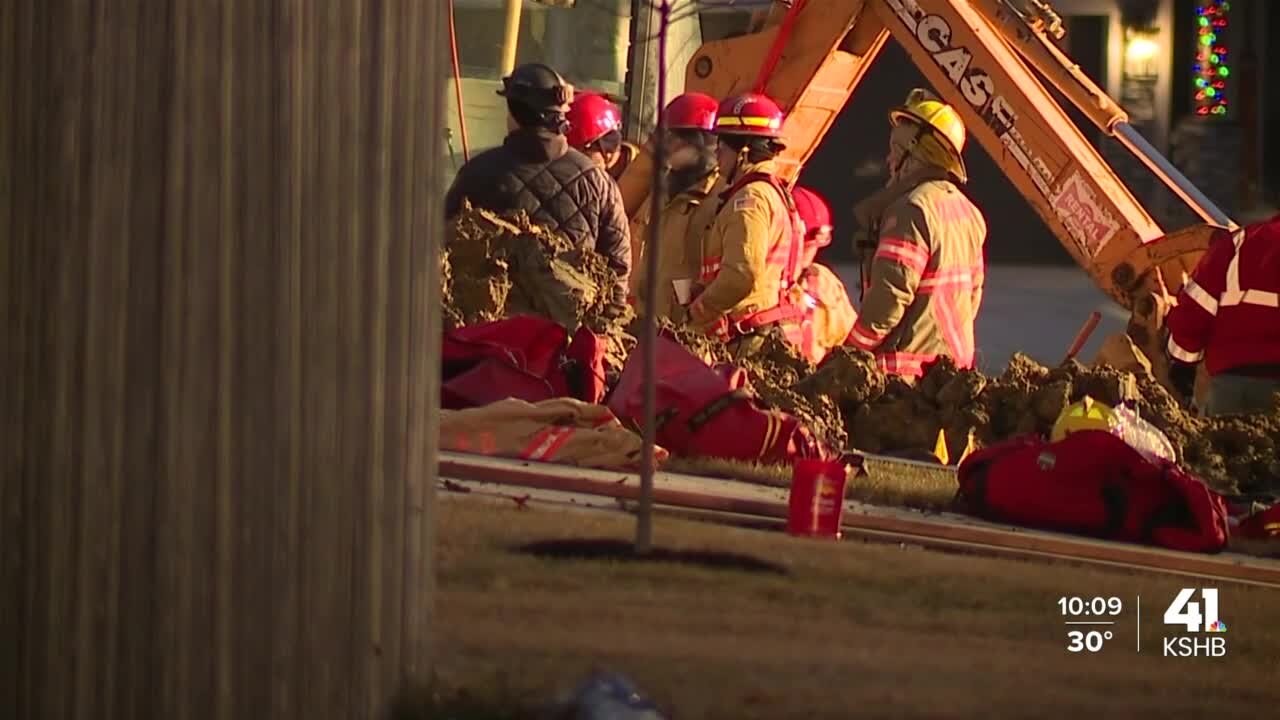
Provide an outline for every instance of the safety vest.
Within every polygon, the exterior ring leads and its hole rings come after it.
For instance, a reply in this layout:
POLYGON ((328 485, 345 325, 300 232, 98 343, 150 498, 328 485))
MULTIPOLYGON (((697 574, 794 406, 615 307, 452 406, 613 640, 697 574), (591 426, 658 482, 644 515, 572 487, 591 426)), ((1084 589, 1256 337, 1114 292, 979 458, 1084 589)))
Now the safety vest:
MULTIPOLYGON (((806 310, 803 302, 796 302, 793 291, 802 269, 798 267, 804 236, 804 227, 790 193, 777 177, 766 173, 755 172, 744 175, 721 194, 717 211, 717 215, 739 190, 753 182, 766 182, 780 194, 788 213, 790 230, 789 236, 777 237, 766 256, 766 266, 779 275, 779 291, 777 304, 771 308, 722 319, 714 329, 719 338, 726 341, 770 324, 778 324, 787 340, 801 350, 812 344, 811 339, 807 341, 804 321, 806 310)), ((721 257, 704 257, 701 265, 700 282, 705 286, 714 280, 721 267, 721 257)), ((810 323, 809 335, 813 331, 810 323)))
POLYGON ((1171 309, 1165 323, 1169 331, 1168 352, 1173 359, 1186 363, 1194 363, 1203 359, 1210 375, 1244 367, 1280 365, 1280 259, 1280 223, 1279 219, 1235 231, 1227 243, 1224 239, 1212 245, 1182 289, 1176 306, 1171 309), (1246 265, 1247 283, 1241 280, 1241 265, 1246 265))
POLYGON ((1218 301, 1219 307, 1228 307, 1244 304, 1275 308, 1280 307, 1280 294, 1274 291, 1253 288, 1242 289, 1240 284, 1239 271, 1241 252, 1246 236, 1244 229, 1240 229, 1233 236, 1233 253, 1226 272, 1225 283, 1225 288, 1218 301))

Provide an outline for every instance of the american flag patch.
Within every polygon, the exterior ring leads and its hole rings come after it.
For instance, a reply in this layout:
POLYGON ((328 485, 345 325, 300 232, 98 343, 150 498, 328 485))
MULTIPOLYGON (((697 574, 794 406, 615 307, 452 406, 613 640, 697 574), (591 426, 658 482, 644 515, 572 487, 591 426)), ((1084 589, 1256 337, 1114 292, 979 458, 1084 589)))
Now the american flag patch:
POLYGON ((733 207, 734 211, 739 211, 755 209, 757 206, 756 198, 746 197, 735 199, 733 207))

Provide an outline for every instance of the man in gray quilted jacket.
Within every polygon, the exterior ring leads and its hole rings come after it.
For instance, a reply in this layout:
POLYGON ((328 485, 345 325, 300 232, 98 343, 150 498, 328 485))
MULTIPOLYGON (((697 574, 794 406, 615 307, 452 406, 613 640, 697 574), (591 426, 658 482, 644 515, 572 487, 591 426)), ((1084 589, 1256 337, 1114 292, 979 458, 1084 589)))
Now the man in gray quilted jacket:
POLYGON ((525 210, 534 222, 562 233, 582 246, 592 248, 606 257, 617 273, 621 297, 625 297, 631 261, 629 225, 620 193, 614 180, 586 156, 568 145, 565 134, 569 126, 565 118, 574 90, 550 67, 536 63, 519 66, 504 81, 499 94, 507 99, 509 132, 502 145, 478 154, 461 168, 446 196, 446 215, 450 218, 460 211, 465 197, 474 206, 498 212, 525 210))

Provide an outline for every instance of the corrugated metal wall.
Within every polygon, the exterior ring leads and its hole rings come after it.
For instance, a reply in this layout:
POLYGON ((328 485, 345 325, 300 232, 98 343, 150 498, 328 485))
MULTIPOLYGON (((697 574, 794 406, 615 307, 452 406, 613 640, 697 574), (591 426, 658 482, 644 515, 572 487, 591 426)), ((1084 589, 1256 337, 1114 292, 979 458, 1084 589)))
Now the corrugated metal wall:
POLYGON ((434 464, 439 268, 434 251, 440 227, 443 88, 443 3, 364 0, 113 0, 11 0, 0 7, 6 107, 1 116, 0 289, 4 296, 0 521, 0 707, 21 718, 369 718, 429 660, 429 512, 434 464))

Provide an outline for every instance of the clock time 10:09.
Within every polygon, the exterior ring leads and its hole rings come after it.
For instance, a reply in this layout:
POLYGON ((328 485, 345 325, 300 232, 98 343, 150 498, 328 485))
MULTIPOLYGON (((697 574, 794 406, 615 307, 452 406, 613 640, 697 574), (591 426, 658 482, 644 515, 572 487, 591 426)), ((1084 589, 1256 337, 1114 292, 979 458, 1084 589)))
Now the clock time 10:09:
POLYGON ((1088 616, 1119 615, 1122 610, 1122 602, 1120 598, 1116 597, 1105 598, 1101 597, 1086 598, 1078 597, 1060 597, 1058 603, 1063 614, 1069 616, 1088 616))

